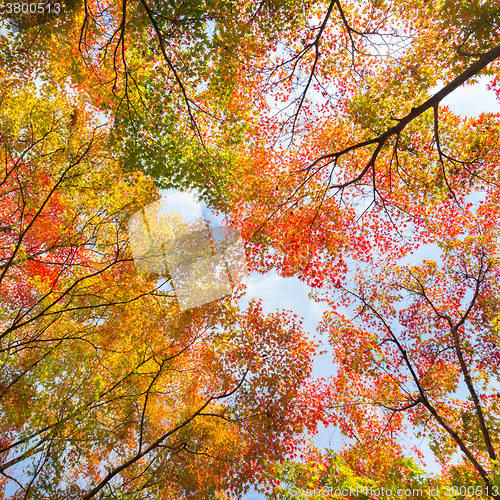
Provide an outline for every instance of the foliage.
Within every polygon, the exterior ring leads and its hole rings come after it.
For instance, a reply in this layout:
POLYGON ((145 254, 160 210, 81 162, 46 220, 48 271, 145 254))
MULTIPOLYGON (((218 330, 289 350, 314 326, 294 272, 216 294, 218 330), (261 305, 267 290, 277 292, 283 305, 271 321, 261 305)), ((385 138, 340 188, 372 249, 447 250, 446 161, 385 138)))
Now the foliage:
MULTIPOLYGON (((280 499, 309 498, 313 491, 317 498, 359 498, 366 500, 371 498, 375 495, 384 496, 397 496, 404 499, 419 496, 423 498, 435 498, 440 496, 429 494, 439 490, 439 482, 434 478, 428 477, 412 459, 401 456, 397 457, 389 451, 390 465, 377 470, 373 469, 368 474, 361 464, 360 449, 345 451, 339 454, 327 449, 324 454, 313 447, 307 450, 302 457, 302 462, 286 462, 274 467, 273 479, 282 485, 274 487, 268 497, 280 499)), ((378 446, 377 452, 384 454, 382 446, 378 446)))
POLYGON ((427 485, 480 487, 479 496, 497 498, 499 345, 499 114, 485 113, 474 119, 457 116, 441 102, 456 89, 486 75, 499 96, 500 14, 497 2, 345 0, 299 2, 294 0, 157 2, 152 0, 62 2, 60 15, 17 18, 18 35, 5 30, 13 18, 2 10, 3 31, 0 35, 1 157, 4 173, 0 187, 1 401, 2 421, 0 473, 16 491, 12 498, 239 498, 253 482, 278 499, 289 495, 282 487, 317 487, 427 485), (197 190, 211 206, 227 212, 229 221, 243 233, 252 270, 299 277, 311 287, 313 297, 329 306, 319 330, 331 341, 335 364, 327 381, 309 379, 313 348, 296 319, 281 311, 267 317, 256 302, 243 312, 237 306, 238 295, 181 314, 168 282, 138 272, 133 265, 125 226, 131 214, 158 197, 161 186, 197 190), (313 431, 319 421, 341 429, 347 446, 338 453, 309 451, 298 461, 303 431, 313 431), (435 478, 422 474, 417 461, 424 461, 418 446, 409 450, 403 439, 425 437, 442 469, 435 478))
POLYGON ((17 489, 11 498, 106 498, 119 494, 129 498, 214 497, 223 491, 243 492, 265 461, 291 454, 302 431, 315 425, 302 394, 315 348, 292 318, 281 312, 266 317, 258 303, 251 303, 246 311, 240 311, 231 297, 182 313, 168 283, 135 270, 128 245, 127 222, 133 212, 159 195, 151 181, 140 175, 126 177, 107 149, 106 129, 82 113, 77 123, 71 118, 76 103, 58 94, 36 96, 32 88, 7 88, 3 95, 2 163, 5 167, 1 195, 1 287, 2 305, 0 361, 2 368, 0 379, 2 460, 0 471, 17 489))

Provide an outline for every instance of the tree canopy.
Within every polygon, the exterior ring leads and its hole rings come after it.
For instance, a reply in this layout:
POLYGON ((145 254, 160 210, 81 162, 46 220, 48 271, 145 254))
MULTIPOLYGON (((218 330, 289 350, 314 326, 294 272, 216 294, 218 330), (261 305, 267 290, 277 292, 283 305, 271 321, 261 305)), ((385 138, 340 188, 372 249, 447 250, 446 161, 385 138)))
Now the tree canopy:
POLYGON ((441 102, 454 91, 485 76, 500 101, 500 8, 495 1, 345 0, 298 2, 294 0, 218 1, 94 0, 50 2, 39 12, 4 7, 0 13, 0 162, 0 482, 3 498, 106 499, 240 498, 253 486, 269 498, 307 498, 312 490, 320 498, 362 498, 342 490, 365 488, 364 499, 381 497, 372 490, 411 491, 398 498, 415 498, 415 488, 428 498, 500 498, 498 455, 500 449, 499 240, 500 225, 499 112, 464 119, 441 102), (243 286, 215 301, 183 312, 168 277, 143 272, 135 267, 126 224, 134 213, 158 199, 165 188, 193 190, 242 234, 251 271, 298 277, 310 286, 312 298, 328 307, 318 330, 332 345, 331 377, 314 380, 311 364, 318 349, 295 315, 281 310, 267 316, 257 300, 242 308, 243 286), (342 450, 320 450, 307 443, 306 433, 314 433, 320 423, 340 430, 346 441, 342 450), (424 473, 421 440, 425 438, 442 470, 424 473))

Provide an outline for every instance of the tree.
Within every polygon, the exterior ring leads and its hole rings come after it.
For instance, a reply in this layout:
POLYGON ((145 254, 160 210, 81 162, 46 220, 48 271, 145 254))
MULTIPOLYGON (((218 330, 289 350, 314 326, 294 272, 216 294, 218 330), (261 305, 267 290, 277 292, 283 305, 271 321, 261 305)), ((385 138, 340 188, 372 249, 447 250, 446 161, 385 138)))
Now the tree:
POLYGON ((226 192, 235 174, 234 150, 244 139, 248 125, 258 111, 257 104, 265 98, 257 96, 256 81, 245 68, 255 56, 269 51, 275 45, 278 32, 293 30, 296 16, 304 17, 312 8, 295 1, 263 2, 207 2, 193 1, 176 3, 135 1, 98 3, 86 1, 79 5, 62 1, 60 13, 43 22, 29 24, 14 37, 3 37, 3 60, 12 70, 49 80, 60 85, 70 85, 108 116, 113 126, 112 140, 115 153, 127 170, 141 170, 154 178, 160 187, 197 188, 208 201, 215 203, 227 199, 226 192))
MULTIPOLYGON (((463 476, 482 485, 482 493, 495 496, 496 430, 495 381, 496 337, 496 221, 484 214, 495 214, 498 185, 498 116, 486 113, 476 120, 461 120, 440 104, 445 96, 482 75, 490 75, 498 89, 499 9, 495 2, 392 2, 369 1, 216 3, 185 2, 176 6, 142 1, 132 2, 84 3, 45 23, 27 26, 13 39, 2 38, 1 58, 19 83, 39 76, 57 89, 76 88, 85 110, 92 106, 110 118, 111 131, 104 144, 110 156, 120 157, 119 178, 127 171, 146 172, 161 186, 197 187, 211 203, 230 210, 232 220, 244 233, 253 268, 264 272, 274 266, 284 276, 297 275, 312 286, 318 299, 326 300, 331 309, 325 319, 324 332, 331 336, 340 370, 324 388, 308 385, 307 393, 316 406, 324 401, 324 413, 315 415, 340 426, 359 446, 372 452, 362 474, 375 470, 381 456, 375 438, 396 445, 397 436, 412 428, 435 427, 445 474, 451 482, 463 476), (428 243, 436 245, 444 261, 403 267, 401 260, 428 243), (462 379, 471 401, 454 402, 458 380, 462 379), (465 454, 465 464, 449 467, 449 457, 455 449, 465 454), (487 200, 475 212, 468 202, 483 191, 487 200), (488 350, 485 363, 474 354, 486 344, 488 350), (358 273, 357 281, 349 282, 350 271, 358 273), (347 315, 355 309, 359 324, 347 315), (442 90, 432 90, 440 80, 445 84, 442 90)), ((110 291, 98 277, 85 290, 82 309, 101 310, 101 292, 109 302, 129 302, 124 289, 110 291)), ((35 265, 39 247, 28 241, 27 257, 18 249, 12 259, 5 245, 8 267, 35 265)), ((37 296, 19 299, 38 308, 37 296)), ((77 255, 80 267, 92 255, 77 255)), ((137 276, 137 288, 152 286, 137 276)), ((64 203, 81 205, 81 199, 68 198, 64 203)), ((20 209, 9 201, 12 218, 20 209)), ((70 123, 78 123, 78 113, 72 112, 70 123)), ((45 273, 56 264, 42 263, 45 273)), ((115 265, 113 252, 105 255, 115 265)))
POLYGON ((343 427, 363 440, 374 439, 362 435, 379 435, 389 432, 394 436, 405 431, 404 419, 423 436, 427 436, 437 458, 462 480, 460 485, 483 485, 492 497, 498 497, 498 488, 494 474, 498 444, 498 406, 496 389, 498 352, 496 325, 498 316, 496 296, 498 284, 496 202, 490 204, 488 200, 475 211, 468 204, 459 211, 454 203, 448 201, 433 209, 427 220, 427 238, 441 248, 441 262, 426 260, 419 266, 386 265, 358 277, 354 290, 346 290, 358 307, 359 324, 339 314, 332 314, 325 324, 331 335, 340 369, 332 388, 332 407, 340 406, 334 419, 343 427), (461 465, 450 467, 448 462, 459 448, 463 458, 461 465), (371 413, 362 405, 381 409, 371 413))
POLYGON ((270 483, 275 485, 267 494, 269 498, 285 499, 317 497, 323 499, 360 498, 364 500, 383 496, 410 499, 418 496, 424 498, 445 498, 443 485, 429 476, 411 459, 404 456, 400 449, 395 449, 386 443, 379 442, 376 447, 377 463, 373 463, 370 453, 358 446, 336 453, 327 449, 324 453, 312 446, 304 451, 300 462, 288 461, 278 465, 274 464, 269 468, 270 483), (370 458, 366 459, 367 454, 370 458))
POLYGON ((134 498, 161 498, 172 497, 215 498, 230 490, 239 496, 260 473, 264 463, 291 455, 303 430, 315 425, 305 397, 305 385, 315 348, 295 320, 283 312, 265 316, 258 303, 252 303, 246 311, 239 311, 232 296, 190 311, 181 312, 172 291, 165 291, 166 280, 136 271, 128 244, 127 223, 134 211, 159 196, 152 182, 139 174, 127 177, 107 150, 108 130, 96 121, 95 112, 66 95, 44 88, 38 98, 32 86, 2 86, 2 162, 4 169, 1 186, 1 265, 0 396, 1 426, 0 473, 13 498, 101 498, 122 494, 134 498), (76 121, 74 109, 82 109, 76 121))
POLYGON ((478 485, 483 495, 498 498, 496 471, 497 440, 496 361, 497 352, 495 291, 497 285, 496 256, 496 198, 498 194, 498 114, 484 114, 478 119, 461 120, 439 102, 461 85, 483 75, 498 76, 499 7, 491 3, 480 5, 447 2, 437 5, 416 2, 407 10, 397 4, 332 2, 327 6, 314 38, 290 41, 268 82, 284 105, 281 119, 265 116, 253 130, 255 139, 240 150, 245 173, 233 191, 233 221, 241 227, 249 242, 255 268, 263 272, 275 267, 283 276, 298 275, 316 289, 315 296, 331 305, 322 330, 330 336, 339 370, 325 389, 327 416, 351 439, 371 453, 372 468, 380 457, 376 440, 385 439, 394 446, 405 432, 427 429, 450 485, 478 485), (401 260, 432 243, 436 257, 420 265, 401 267, 401 260), (458 451, 465 459, 460 466, 451 466, 449 460, 458 451), (484 193, 485 203, 470 203, 478 193, 484 193), (431 92, 438 79, 445 82, 442 90, 431 92), (321 106, 315 90, 323 94, 325 105, 321 106), (476 315, 484 320, 478 331, 476 315), (461 383, 466 393, 455 394, 461 383), (300 69, 306 77, 300 87, 300 69), (351 287, 350 272, 357 276, 351 287), (388 53, 378 50, 393 45, 388 53))

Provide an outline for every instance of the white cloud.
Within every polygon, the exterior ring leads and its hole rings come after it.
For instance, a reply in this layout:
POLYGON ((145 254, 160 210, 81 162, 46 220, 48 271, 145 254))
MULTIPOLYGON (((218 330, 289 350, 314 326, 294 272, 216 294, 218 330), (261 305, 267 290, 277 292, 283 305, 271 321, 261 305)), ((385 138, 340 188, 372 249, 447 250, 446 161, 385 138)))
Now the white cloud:
MULTIPOLYGON (((487 89, 487 85, 491 79, 482 76, 476 84, 470 85, 463 85, 446 97, 441 103, 441 105, 447 105, 455 113, 465 117, 477 117, 482 113, 490 112, 495 113, 500 113, 500 104, 494 92, 487 89)), ((444 85, 441 85, 431 90, 432 95, 444 85)))

